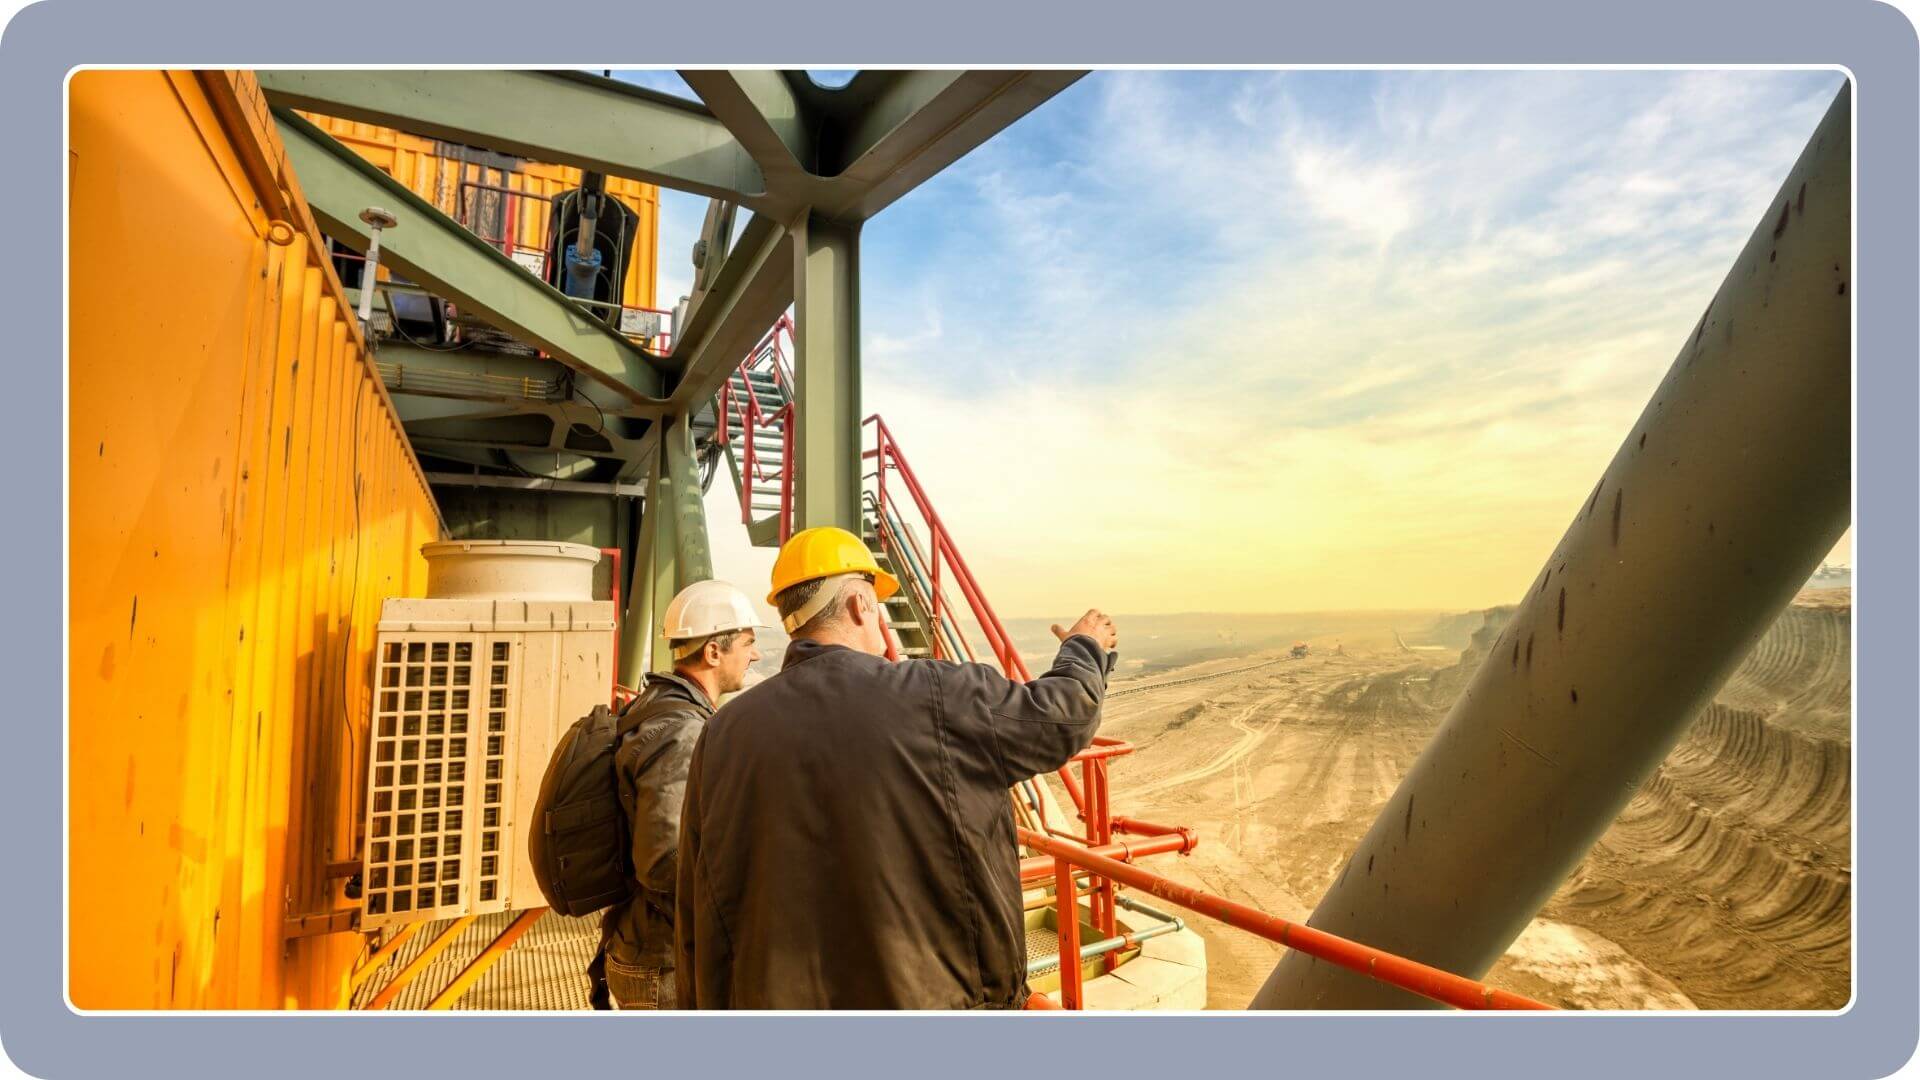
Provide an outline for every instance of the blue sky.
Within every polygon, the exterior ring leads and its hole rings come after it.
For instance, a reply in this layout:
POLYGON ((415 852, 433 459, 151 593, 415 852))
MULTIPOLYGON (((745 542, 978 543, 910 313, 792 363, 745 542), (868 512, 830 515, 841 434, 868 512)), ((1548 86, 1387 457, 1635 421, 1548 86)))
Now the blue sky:
MULTIPOLYGON (((1051 615, 1096 603, 1121 612, 1483 606, 1516 599, 1640 409, 1843 80, 1831 71, 1114 72, 1093 73, 869 222, 862 236, 864 400, 894 427, 1003 615, 1051 615), (1142 571, 1182 563, 1207 567, 1201 576, 1142 571)), ((704 200, 663 192, 660 301, 684 292, 704 200)), ((733 546, 737 509, 717 486, 713 518, 721 574, 763 576, 767 554, 733 546)), ((636 82, 692 97, 673 73, 620 72, 636 82)))

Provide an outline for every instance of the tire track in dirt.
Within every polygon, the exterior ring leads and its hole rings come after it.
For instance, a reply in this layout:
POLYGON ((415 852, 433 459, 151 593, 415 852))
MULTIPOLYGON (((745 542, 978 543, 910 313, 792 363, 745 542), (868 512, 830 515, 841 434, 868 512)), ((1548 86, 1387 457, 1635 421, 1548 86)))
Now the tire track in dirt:
POLYGON ((1843 598, 1804 594, 1772 626, 1547 907, 1544 915, 1603 934, 1671 981, 1701 1008, 1813 1009, 1842 1007, 1851 993, 1851 893, 1850 609, 1843 598))
MULTIPOLYGON (((1528 972, 1523 984, 1539 996, 1577 1007, 1619 1007, 1623 988, 1664 981, 1682 993, 1651 1001, 1709 1008, 1839 1008, 1848 999, 1851 975, 1850 608, 1843 594, 1799 598, 1771 628, 1542 913, 1531 936, 1562 942, 1550 965, 1525 950, 1528 934, 1497 970, 1528 972)), ((1339 874, 1365 872, 1346 860, 1486 652, 1471 650, 1456 667, 1410 665, 1407 653, 1385 650, 1267 670, 1239 669, 1157 685, 1120 703, 1109 719, 1140 750, 1115 772, 1115 801, 1121 812, 1197 827, 1202 845, 1190 856, 1166 862, 1162 871, 1283 916, 1291 904, 1302 918, 1339 874)), ((1211 1005, 1242 1008, 1271 969, 1273 952, 1235 931, 1208 926, 1211 1005)))
MULTIPOLYGON (((1386 658, 1345 657, 1298 664, 1265 673, 1247 672, 1206 685, 1197 697, 1173 693, 1133 699, 1109 717, 1109 731, 1136 744, 1136 753, 1115 767, 1113 796, 1119 812, 1196 827, 1202 840, 1191 855, 1153 863, 1163 873, 1289 919, 1305 919, 1316 897, 1338 873, 1368 810, 1389 792, 1397 772, 1382 791, 1384 773, 1411 762, 1403 748, 1419 737, 1401 732, 1413 718, 1415 732, 1431 727, 1428 715, 1400 716, 1400 688, 1377 701, 1364 693, 1369 679, 1388 663, 1404 674, 1431 668, 1407 668, 1403 655, 1386 658)), ((1277 946, 1197 917, 1194 922, 1209 944, 1209 997, 1212 1007, 1243 1008, 1278 958, 1277 946)))

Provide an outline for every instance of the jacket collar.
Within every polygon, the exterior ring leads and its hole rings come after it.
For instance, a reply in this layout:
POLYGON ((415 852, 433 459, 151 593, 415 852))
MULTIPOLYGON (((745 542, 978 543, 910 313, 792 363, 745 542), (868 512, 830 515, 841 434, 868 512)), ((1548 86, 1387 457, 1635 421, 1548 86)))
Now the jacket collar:
POLYGON ((649 672, 645 678, 644 686, 667 695, 684 698, 699 707, 704 714, 711 715, 715 707, 698 684, 674 672, 649 672))
POLYGON ((783 657, 781 670, 785 670, 806 661, 836 650, 847 651, 845 646, 822 643, 807 639, 796 639, 791 641, 783 657))

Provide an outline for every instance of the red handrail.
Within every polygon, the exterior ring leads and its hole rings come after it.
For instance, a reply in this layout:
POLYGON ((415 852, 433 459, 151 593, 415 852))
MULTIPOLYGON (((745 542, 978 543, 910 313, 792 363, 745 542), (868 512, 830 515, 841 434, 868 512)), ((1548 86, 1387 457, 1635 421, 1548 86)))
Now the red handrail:
MULTIPOLYGON (((613 659, 611 681, 611 701, 617 711, 622 704, 620 698, 623 687, 618 681, 618 672, 620 652, 620 628, 623 621, 623 611, 621 601, 621 584, 622 550, 617 547, 603 547, 598 550, 609 561, 610 581, 609 596, 613 609, 612 648, 613 659)), ((630 696, 634 691, 628 690, 630 696)))
POLYGON ((743 490, 741 504, 742 524, 753 524, 753 484, 773 478, 778 481, 778 541, 783 544, 791 536, 793 512, 793 417, 792 384, 781 343, 783 330, 790 339, 793 327, 790 317, 782 316, 736 368, 742 387, 738 391, 731 376, 722 388, 717 406, 716 439, 722 446, 731 445, 733 412, 738 400, 744 445, 742 468, 743 490), (751 376, 763 368, 769 369, 775 382, 789 399, 779 408, 769 412, 761 406, 751 376), (782 445, 777 475, 763 469, 755 435, 759 430, 776 431, 782 445))
MULTIPOLYGON (((863 458, 875 458, 878 469, 879 506, 883 512, 895 506, 887 487, 887 471, 898 471, 921 518, 927 525, 931 552, 928 569, 936 583, 942 560, 953 569, 956 582, 1003 670, 1009 678, 1024 682, 1032 681, 1033 676, 1013 645, 1010 636, 988 602, 917 477, 885 423, 877 414, 862 422, 875 428, 876 442, 874 449, 863 452, 863 458)), ((936 610, 931 616, 938 619, 945 613, 936 610)))
MULTIPOLYGON (((877 470, 877 504, 883 515, 897 505, 887 489, 887 471, 897 471, 928 531, 932 557, 926 561, 936 605, 930 616, 937 622, 947 616, 940 603, 944 593, 938 586, 942 561, 952 568, 955 580, 1007 678, 1030 683, 1034 677, 1012 643, 1010 635, 988 601, 919 480, 884 421, 876 413, 862 423, 875 429, 875 448, 863 452, 863 459, 875 459, 877 470)), ((1058 774, 1082 821, 1087 819, 1088 808, 1085 794, 1068 770, 1062 769, 1058 774)), ((1111 746, 1117 741, 1096 737, 1095 746, 1111 746)), ((902 562, 895 553, 896 566, 902 562)))
MULTIPOLYGON (((903 569, 899 579, 931 621, 926 630, 933 656, 938 659, 960 660, 961 656, 953 655, 952 644, 943 633, 944 611, 951 603, 936 584, 921 582, 913 567, 926 567, 928 563, 916 539, 909 530, 895 528, 891 514, 880 509, 875 498, 876 531, 885 550, 894 554, 910 552, 913 558, 903 569)), ((970 640, 955 627, 952 634, 967 662, 977 662, 970 640)))

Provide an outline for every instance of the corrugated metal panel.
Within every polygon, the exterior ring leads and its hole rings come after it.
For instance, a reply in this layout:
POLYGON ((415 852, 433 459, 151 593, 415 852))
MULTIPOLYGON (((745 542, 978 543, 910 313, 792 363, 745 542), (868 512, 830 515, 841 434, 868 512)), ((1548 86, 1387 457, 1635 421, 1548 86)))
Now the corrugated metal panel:
MULTIPOLYGON (((553 194, 579 186, 582 174, 576 168, 458 148, 389 128, 303 112, 305 117, 455 219, 512 253, 543 251, 547 234, 547 205, 553 194), (493 191, 479 185, 509 189, 524 196, 493 191)), ((623 177, 607 177, 607 190, 641 215, 624 284, 622 302, 628 306, 655 307, 658 230, 658 188, 623 177)))
POLYGON ((442 532, 428 488, 377 376, 364 361, 352 321, 250 75, 86 70, 70 80, 70 439, 69 994, 80 1008, 337 1006, 364 939, 353 933, 285 940, 289 917, 351 907, 324 864, 353 857, 365 740, 366 680, 381 599, 424 592, 426 570, 417 548, 442 532))

